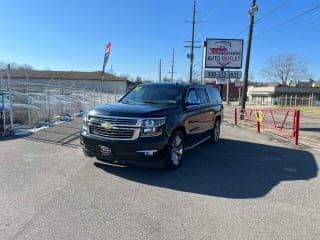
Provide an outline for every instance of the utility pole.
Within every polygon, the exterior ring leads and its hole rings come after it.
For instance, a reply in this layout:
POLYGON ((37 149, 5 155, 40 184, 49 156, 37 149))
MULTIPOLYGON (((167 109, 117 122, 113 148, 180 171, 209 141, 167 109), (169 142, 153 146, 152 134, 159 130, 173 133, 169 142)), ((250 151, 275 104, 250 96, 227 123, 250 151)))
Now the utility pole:
MULTIPOLYGON (((248 38, 247 49, 245 66, 244 79, 244 83, 242 91, 241 108, 241 109, 245 109, 247 93, 248 85, 249 66, 250 62, 251 47, 252 41, 252 37, 254 22, 254 17, 256 13, 258 10, 258 8, 256 4, 256 0, 252 0, 251 8, 250 9, 249 14, 250 20, 248 38)), ((241 113, 241 119, 243 119, 243 115, 241 113)))
POLYGON ((194 55, 194 48, 201 48, 201 46, 196 46, 194 45, 195 41, 194 40, 195 28, 195 24, 200 22, 196 22, 195 20, 196 16, 196 0, 194 0, 193 8, 193 12, 192 25, 192 35, 191 46, 184 46, 190 48, 191 48, 190 54, 188 54, 188 58, 190 59, 190 70, 189 81, 191 84, 192 80, 193 71, 194 55))
POLYGON ((190 73, 189 80, 191 84, 192 81, 193 68, 194 56, 194 38, 195 22, 196 5, 196 1, 194 0, 193 12, 192 29, 191 51, 190 58, 190 73))
POLYGON ((175 72, 174 71, 174 66, 175 54, 175 50, 173 47, 172 60, 171 71, 168 73, 171 73, 171 79, 172 83, 174 79, 174 73, 177 73, 175 72))
POLYGON ((159 82, 161 82, 161 76, 162 68, 161 70, 162 66, 162 61, 160 58, 159 63, 159 67, 158 71, 159 69, 158 75, 159 73, 159 82))
POLYGON ((205 63, 205 57, 206 45, 207 45, 206 41, 203 41, 202 57, 201 72, 201 84, 204 84, 204 71, 205 65, 204 67, 205 63))

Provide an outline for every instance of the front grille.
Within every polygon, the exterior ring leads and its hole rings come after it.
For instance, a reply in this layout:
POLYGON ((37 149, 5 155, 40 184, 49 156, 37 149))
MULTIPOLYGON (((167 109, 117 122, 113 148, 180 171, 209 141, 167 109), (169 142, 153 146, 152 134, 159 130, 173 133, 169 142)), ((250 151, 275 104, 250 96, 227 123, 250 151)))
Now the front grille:
POLYGON ((108 117, 104 117, 90 116, 89 119, 89 132, 90 134, 108 139, 129 140, 133 140, 139 137, 140 129, 139 123, 137 119, 121 118, 112 117, 112 118, 108 117), (102 127, 102 124, 106 124, 105 123, 109 124, 109 128, 106 128, 102 127))
POLYGON ((107 138, 112 139, 130 139, 133 137, 134 131, 134 130, 113 129, 107 129, 109 130, 104 129, 101 127, 95 127, 91 126, 89 128, 90 130, 90 134, 92 134, 107 138))

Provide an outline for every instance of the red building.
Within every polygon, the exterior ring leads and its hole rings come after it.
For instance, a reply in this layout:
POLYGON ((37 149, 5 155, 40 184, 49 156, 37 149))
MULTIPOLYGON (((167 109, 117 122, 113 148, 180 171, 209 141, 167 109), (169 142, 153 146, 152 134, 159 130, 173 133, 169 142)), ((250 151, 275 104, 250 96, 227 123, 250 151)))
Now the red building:
MULTIPOLYGON (((238 101, 239 97, 239 92, 241 96, 241 92, 240 88, 242 87, 235 86, 235 84, 234 82, 230 82, 229 85, 229 100, 232 101, 238 101)), ((227 85, 223 85, 223 92, 222 97, 224 101, 226 100, 227 90, 227 85)), ((210 83, 205 83, 212 86, 216 88, 220 91, 220 86, 222 85, 217 84, 214 82, 210 83)))

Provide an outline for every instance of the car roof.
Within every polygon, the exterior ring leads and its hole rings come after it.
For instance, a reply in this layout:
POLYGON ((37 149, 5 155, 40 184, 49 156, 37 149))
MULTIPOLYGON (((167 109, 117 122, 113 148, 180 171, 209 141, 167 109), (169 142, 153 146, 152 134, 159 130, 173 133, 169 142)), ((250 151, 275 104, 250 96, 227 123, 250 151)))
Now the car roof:
POLYGON ((148 83, 142 84, 140 85, 147 86, 174 86, 191 87, 205 87, 208 85, 204 85, 196 83, 192 83, 178 82, 157 82, 155 83, 148 83))

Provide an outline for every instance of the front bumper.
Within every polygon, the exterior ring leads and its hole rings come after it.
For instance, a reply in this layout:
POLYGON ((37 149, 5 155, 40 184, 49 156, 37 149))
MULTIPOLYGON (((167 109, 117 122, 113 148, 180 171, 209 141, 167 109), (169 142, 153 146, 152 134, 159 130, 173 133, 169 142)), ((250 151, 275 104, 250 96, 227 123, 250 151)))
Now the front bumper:
POLYGON ((87 156, 96 157, 101 160, 118 163, 125 164, 142 165, 163 166, 168 141, 168 137, 163 135, 155 137, 140 137, 135 140, 110 140, 91 135, 81 129, 80 138, 80 142, 84 152, 87 156), (112 151, 106 155, 104 149, 106 147, 112 151))

